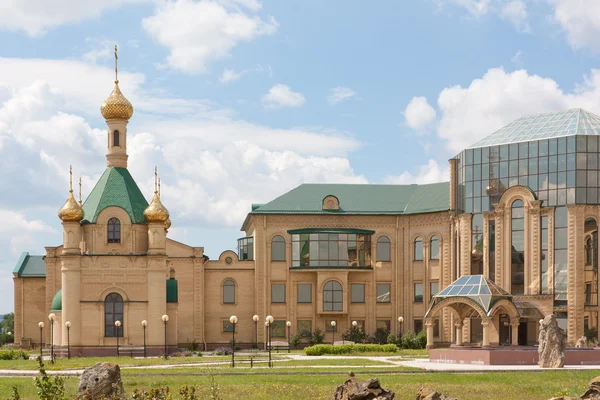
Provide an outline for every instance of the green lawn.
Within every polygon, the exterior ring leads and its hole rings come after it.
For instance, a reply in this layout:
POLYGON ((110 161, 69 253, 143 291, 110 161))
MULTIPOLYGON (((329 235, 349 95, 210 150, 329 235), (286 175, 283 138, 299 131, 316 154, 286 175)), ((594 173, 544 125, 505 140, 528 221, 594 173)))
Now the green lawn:
MULTIPOLYGON (((406 373, 382 374, 378 375, 383 387, 396 391, 397 399, 414 399, 420 387, 426 386, 462 400, 478 400, 482 399, 497 400, 513 399, 544 400, 562 394, 581 395, 590 379, 597 375, 598 371, 544 371, 542 372, 503 372, 467 374, 437 373, 406 373)), ((236 399, 252 400, 282 398, 291 400, 316 399, 331 399, 336 386, 342 383, 346 376, 345 371, 334 374, 309 374, 287 375, 276 369, 265 375, 252 374, 234 375, 226 375, 227 371, 213 370, 213 377, 219 388, 218 392, 221 400, 236 399)), ((169 385, 174 394, 184 385, 198 385, 201 393, 200 398, 210 398, 208 393, 210 377, 204 376, 177 375, 161 376, 161 372, 173 371, 152 371, 153 375, 141 374, 134 376, 124 374, 123 378, 126 390, 129 394, 136 388, 146 388, 165 385, 169 385)), ((18 386, 23 399, 35 399, 35 388, 31 378, 0 378, 0 393, 8 395, 13 384, 18 386)), ((67 396, 74 396, 78 382, 77 378, 67 378, 67 396)), ((367 371, 355 370, 358 378, 362 380, 373 376, 367 371)))

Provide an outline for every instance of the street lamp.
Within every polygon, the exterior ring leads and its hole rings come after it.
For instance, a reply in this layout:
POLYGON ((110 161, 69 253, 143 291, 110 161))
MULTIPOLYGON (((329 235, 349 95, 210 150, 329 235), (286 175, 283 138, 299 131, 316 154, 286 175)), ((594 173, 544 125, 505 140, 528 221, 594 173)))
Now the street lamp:
POLYGON ((290 353, 290 346, 291 348, 290 340, 291 336, 290 335, 291 325, 292 325, 291 321, 287 321, 286 324, 288 332, 288 353, 290 353))
POLYGON ((67 340, 68 348, 67 346, 68 352, 68 358, 69 360, 71 355, 70 350, 70 332, 71 322, 66 320, 65 325, 67 329, 67 340))
POLYGON ((260 318, 258 315, 254 315, 253 318, 252 318, 255 324, 255 346, 258 350, 258 342, 257 344, 258 338, 258 322, 260 318))
POLYGON ((271 348, 271 326, 274 320, 274 318, 270 315, 268 315, 265 320, 265 324, 267 327, 267 344, 269 355, 269 365, 270 369, 272 367, 271 348))
POLYGON ((50 322, 51 326, 51 363, 53 364, 55 361, 53 345, 53 327, 56 316, 54 313, 52 313, 48 315, 48 318, 50 322))
POLYGON ((401 316, 398 317, 399 329, 399 335, 401 338, 402 334, 402 324, 404 320, 405 319, 401 316))
POLYGON ((143 331, 143 336, 144 354, 144 358, 146 358, 146 334, 147 322, 146 320, 142 320, 141 325, 142 323, 143 331))
POLYGON ((169 319, 169 316, 166 314, 165 313, 162 317, 162 321, 164 322, 164 357, 166 360, 167 356, 167 323, 169 319))
POLYGON ((43 360, 43 343, 42 345, 43 339, 43 334, 44 322, 40 322, 39 321, 38 326, 40 330, 40 356, 43 360))
POLYGON ((232 315, 229 320, 233 327, 232 332, 232 366, 234 369, 235 365, 235 329, 236 325, 238 322, 238 317, 234 315, 232 315))
POLYGON ((332 328, 332 345, 336 344, 335 343, 335 338, 336 322, 334 319, 330 324, 332 328))
POLYGON ((116 339, 117 339, 116 343, 117 357, 119 357, 119 337, 120 331, 121 321, 117 320, 114 324, 116 328, 116 339))

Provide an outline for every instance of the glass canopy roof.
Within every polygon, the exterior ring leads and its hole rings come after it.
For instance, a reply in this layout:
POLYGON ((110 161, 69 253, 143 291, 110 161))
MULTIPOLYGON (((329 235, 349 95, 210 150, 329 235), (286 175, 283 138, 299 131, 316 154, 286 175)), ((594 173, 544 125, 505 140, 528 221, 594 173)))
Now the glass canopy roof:
POLYGON ((478 303, 483 309, 487 313, 496 302, 501 299, 506 299, 512 301, 512 295, 498 286, 494 283, 482 275, 468 275, 461 277, 433 297, 430 310, 438 303, 447 298, 458 297, 463 297, 468 298, 478 303))
POLYGON ((575 135, 600 135, 600 117, 582 109, 577 108, 548 113, 525 116, 518 119, 512 122, 469 147, 472 148, 544 139, 575 135))

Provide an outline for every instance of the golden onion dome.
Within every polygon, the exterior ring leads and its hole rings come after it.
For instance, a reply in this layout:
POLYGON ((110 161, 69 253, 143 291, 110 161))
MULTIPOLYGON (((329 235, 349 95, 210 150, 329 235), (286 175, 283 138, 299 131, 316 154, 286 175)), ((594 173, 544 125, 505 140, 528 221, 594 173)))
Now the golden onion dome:
POLYGON ((62 221, 67 222, 78 222, 82 220, 84 216, 83 208, 78 204, 73 195, 72 189, 70 190, 69 197, 65 203, 58 212, 58 216, 62 221))
POLYGON ((168 230, 171 226, 171 221, 169 217, 165 222, 165 230, 169 231, 168 230))
POLYGON ((155 191, 153 199, 149 206, 145 209, 143 214, 145 219, 148 223, 161 223, 165 224, 168 219, 169 221, 169 213, 167 209, 162 204, 158 195, 157 191, 155 191))
POLYGON ((124 96, 120 90, 118 83, 120 82, 115 79, 115 86, 113 90, 106 100, 101 104, 101 113, 105 119, 122 119, 129 120, 133 114, 133 106, 124 96))

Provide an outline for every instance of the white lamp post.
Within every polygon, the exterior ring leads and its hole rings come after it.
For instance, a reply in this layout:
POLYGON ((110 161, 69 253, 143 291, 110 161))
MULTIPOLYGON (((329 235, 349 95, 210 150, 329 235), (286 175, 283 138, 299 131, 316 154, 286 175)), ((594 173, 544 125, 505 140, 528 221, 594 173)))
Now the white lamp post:
POLYGON ((232 332, 232 366, 234 369, 235 365, 235 329, 236 325, 238 322, 238 317, 234 315, 232 315, 229 320, 233 327, 232 332))
POLYGON ((68 359, 70 359, 70 331, 71 323, 70 321, 66 321, 65 324, 65 326, 67 330, 67 340, 68 348, 67 346, 68 352, 68 359))
POLYGON ((335 338, 336 322, 334 319, 330 324, 332 328, 332 345, 336 344, 335 343, 335 338))
POLYGON ((257 344, 258 338, 258 322, 260 318, 259 316, 255 314, 252 318, 255 324, 255 347, 258 348, 258 342, 257 344))
POLYGON ((55 361, 53 347, 53 326, 56 319, 56 315, 53 313, 52 313, 48 315, 48 318, 50 322, 51 326, 51 363, 54 363, 55 361))
POLYGON ((167 323, 169 319, 169 317, 166 313, 162 316, 162 320, 164 324, 164 357, 165 359, 168 357, 167 350, 167 323))
POLYGON ((291 325, 292 325, 291 321, 287 321, 286 324, 288 332, 287 331, 288 335, 288 353, 290 353, 290 342, 291 338, 290 334, 291 330, 291 325))
POLYGON ((265 320, 266 321, 267 331, 267 344, 269 355, 269 367, 272 367, 271 350, 271 324, 272 324, 274 320, 273 316, 269 315, 268 315, 265 320))
POLYGON ((43 339, 43 334, 44 322, 40 322, 39 321, 38 326, 40 330, 40 357, 44 356, 43 355, 43 343, 42 345, 43 339))
POLYGON ((143 328, 143 341, 144 353, 144 357, 145 359, 147 355, 146 344, 146 335, 147 321, 142 319, 141 324, 143 328))
POLYGON ((117 340, 116 345, 117 353, 117 357, 119 357, 119 339, 120 333, 121 321, 117 320, 114 324, 116 328, 116 336, 117 340))

